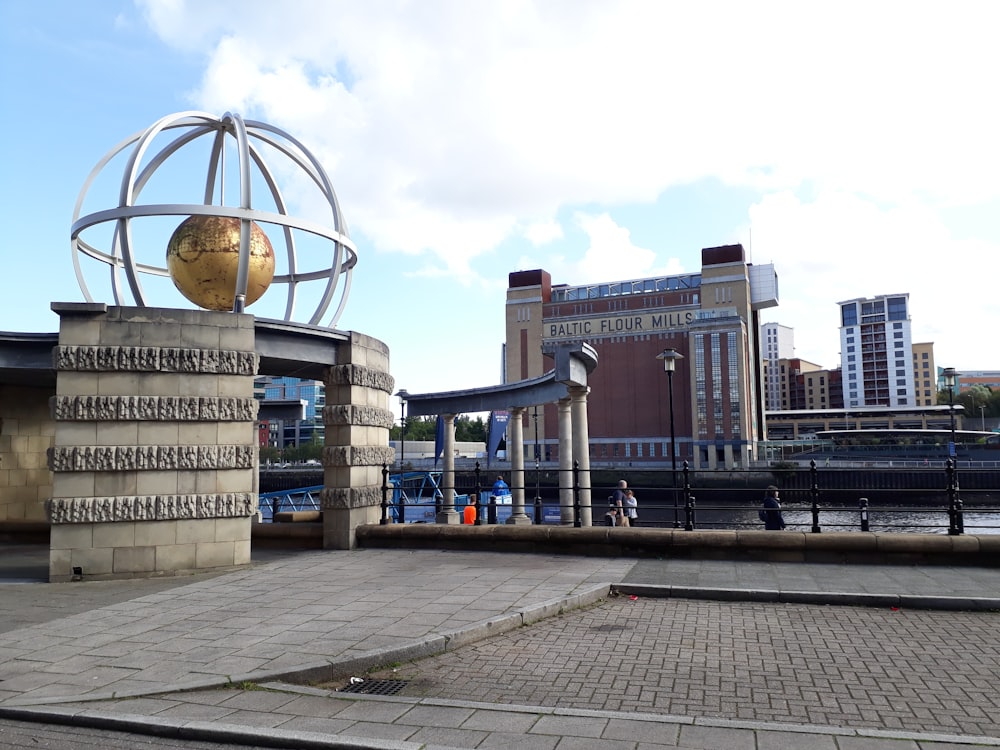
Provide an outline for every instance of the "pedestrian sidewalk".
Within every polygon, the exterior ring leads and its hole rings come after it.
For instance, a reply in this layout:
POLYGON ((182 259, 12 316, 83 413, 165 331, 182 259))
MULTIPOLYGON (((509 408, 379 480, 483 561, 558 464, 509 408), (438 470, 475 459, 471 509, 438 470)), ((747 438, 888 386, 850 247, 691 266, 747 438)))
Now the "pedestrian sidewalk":
MULTIPOLYGON (((477 700, 475 677, 462 700, 350 694, 308 686, 336 675, 361 674, 378 665, 446 653, 569 611, 561 620, 572 624, 578 610, 606 600, 615 587, 627 593, 639 586, 646 594, 757 601, 849 601, 879 605, 911 596, 915 606, 981 610, 1000 600, 1000 570, 692 561, 619 559, 492 553, 390 550, 296 552, 246 570, 194 579, 131 581, 126 592, 117 582, 0 586, 0 617, 19 604, 37 614, 37 622, 0 632, 0 717, 59 722, 268 746, 387 748, 447 747, 766 748, 786 747, 858 750, 1000 746, 1000 738, 962 733, 912 732, 892 723, 884 728, 751 721, 650 712, 593 710, 477 700), (56 597, 66 603, 72 613, 58 618, 49 606, 28 607, 56 597)), ((541 680, 560 666, 540 652, 523 664, 541 680)), ((594 637, 584 628, 569 640, 594 637)), ((589 690, 585 674, 577 689, 589 690)))

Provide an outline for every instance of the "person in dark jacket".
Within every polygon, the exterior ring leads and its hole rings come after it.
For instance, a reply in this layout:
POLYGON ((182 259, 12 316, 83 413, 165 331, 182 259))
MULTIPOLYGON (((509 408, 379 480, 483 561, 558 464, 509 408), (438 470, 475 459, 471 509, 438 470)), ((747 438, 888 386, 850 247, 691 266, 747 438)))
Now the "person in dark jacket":
POLYGON ((781 510, 781 506, 779 500, 779 491, 776 486, 772 485, 767 487, 763 504, 763 508, 759 512, 759 516, 764 523, 766 530, 784 530, 786 525, 781 510))

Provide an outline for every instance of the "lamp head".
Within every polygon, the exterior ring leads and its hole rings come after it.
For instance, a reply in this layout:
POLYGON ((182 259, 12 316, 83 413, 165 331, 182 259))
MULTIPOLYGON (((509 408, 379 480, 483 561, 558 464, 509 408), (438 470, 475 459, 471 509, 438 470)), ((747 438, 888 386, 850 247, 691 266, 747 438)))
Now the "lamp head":
POLYGON ((954 368, 948 367, 943 370, 942 374, 944 381, 946 387, 950 390, 954 389, 960 375, 954 368))
POLYGON ((669 348, 664 350, 661 354, 657 355, 657 359, 662 360, 664 365, 664 372, 671 373, 675 371, 677 361, 684 359, 684 356, 672 348, 669 348))

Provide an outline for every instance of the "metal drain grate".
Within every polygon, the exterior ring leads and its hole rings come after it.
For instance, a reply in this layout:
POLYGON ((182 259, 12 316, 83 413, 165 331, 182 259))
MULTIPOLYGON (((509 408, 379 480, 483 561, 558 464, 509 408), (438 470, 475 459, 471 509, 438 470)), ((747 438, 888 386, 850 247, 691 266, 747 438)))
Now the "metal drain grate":
POLYGON ((406 680, 382 679, 374 679, 364 681, 344 687, 339 692, 360 694, 381 695, 396 695, 410 682, 406 680))

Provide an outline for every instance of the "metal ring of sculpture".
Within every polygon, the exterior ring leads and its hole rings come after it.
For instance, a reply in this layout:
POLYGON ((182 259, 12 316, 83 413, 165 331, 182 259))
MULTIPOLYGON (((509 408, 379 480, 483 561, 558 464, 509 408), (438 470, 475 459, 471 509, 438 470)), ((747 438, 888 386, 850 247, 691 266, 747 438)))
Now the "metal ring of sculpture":
POLYGON ((239 252, 232 311, 242 313, 247 302, 247 288, 253 225, 263 223, 282 227, 288 273, 276 276, 270 282, 287 285, 284 320, 293 321, 298 285, 315 280, 326 285, 308 325, 320 325, 336 294, 343 275, 339 301, 327 325, 334 328, 345 307, 357 254, 328 175, 314 156, 291 135, 266 123, 242 119, 238 114, 227 113, 221 117, 194 111, 169 115, 112 148, 91 171, 76 201, 71 232, 72 256, 77 279, 86 301, 94 302, 82 273, 81 255, 111 266, 111 282, 116 305, 130 304, 120 275, 123 270, 135 306, 149 306, 139 275, 171 276, 167 268, 137 261, 130 224, 134 219, 156 216, 220 217, 240 221, 239 252), (204 191, 203 204, 139 204, 139 196, 153 175, 178 150, 204 135, 213 138, 204 191), (332 227, 288 216, 285 201, 259 144, 266 144, 290 159, 317 187, 332 211, 332 227), (131 147, 120 185, 118 207, 80 216, 84 200, 97 177, 112 159, 131 147), (294 228, 331 241, 332 247, 331 265, 323 270, 299 272, 294 228), (235 138, 239 172, 239 206, 213 205, 217 179, 223 181, 226 137, 235 138), (254 166, 265 182, 277 209, 272 213, 253 209, 251 202, 251 186, 254 166), (84 241, 81 236, 89 227, 115 221, 111 252, 106 252, 84 241), (178 128, 182 132, 158 151, 151 152, 153 137, 178 128))

